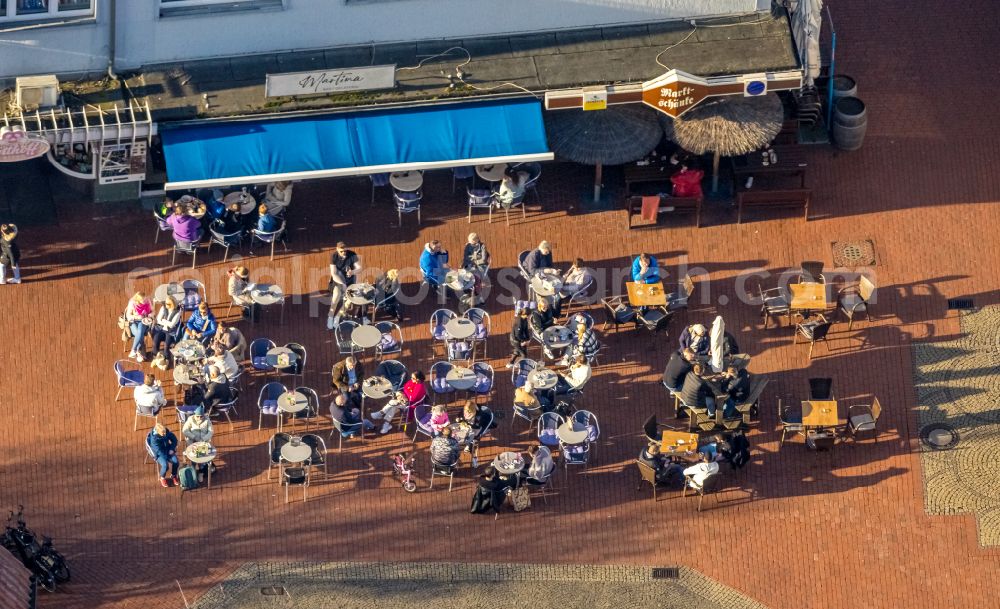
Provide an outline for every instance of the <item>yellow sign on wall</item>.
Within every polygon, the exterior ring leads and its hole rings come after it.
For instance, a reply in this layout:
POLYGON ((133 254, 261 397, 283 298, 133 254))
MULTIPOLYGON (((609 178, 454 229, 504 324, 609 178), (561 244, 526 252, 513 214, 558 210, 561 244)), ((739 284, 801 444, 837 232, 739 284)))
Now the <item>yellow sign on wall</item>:
POLYGON ((607 108, 607 90, 603 87, 588 89, 583 89, 583 111, 603 110, 607 108))

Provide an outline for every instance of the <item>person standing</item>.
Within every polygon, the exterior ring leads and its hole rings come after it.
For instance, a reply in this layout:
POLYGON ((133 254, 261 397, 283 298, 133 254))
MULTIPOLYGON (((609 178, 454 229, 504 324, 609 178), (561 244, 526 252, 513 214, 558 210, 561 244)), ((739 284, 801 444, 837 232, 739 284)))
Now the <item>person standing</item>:
POLYGON ((346 288, 356 282, 357 275, 361 270, 361 258, 352 250, 348 249, 345 242, 341 241, 336 244, 336 248, 331 257, 330 270, 331 278, 328 285, 328 289, 331 294, 331 301, 327 324, 327 328, 332 331, 339 322, 337 312, 346 292, 346 288))
POLYGON ((510 359, 506 365, 506 368, 510 369, 518 359, 528 357, 527 349, 531 341, 531 334, 529 324, 529 310, 526 306, 518 310, 513 322, 510 334, 510 341, 512 352, 510 359))
POLYGON ((449 268, 449 254, 438 240, 433 240, 424 245, 419 261, 419 264, 423 277, 432 287, 437 288, 443 283, 446 273, 449 268))
POLYGON ((16 242, 16 238, 18 234, 17 226, 13 224, 4 224, 0 226, 0 284, 6 283, 15 284, 21 283, 21 274, 19 264, 21 255, 19 247, 16 242), (8 268, 13 275, 8 279, 8 268))

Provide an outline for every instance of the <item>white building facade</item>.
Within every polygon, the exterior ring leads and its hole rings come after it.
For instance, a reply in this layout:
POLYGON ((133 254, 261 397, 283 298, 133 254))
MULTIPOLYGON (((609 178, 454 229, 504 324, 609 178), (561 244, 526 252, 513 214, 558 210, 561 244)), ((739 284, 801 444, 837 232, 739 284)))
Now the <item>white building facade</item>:
POLYGON ((561 29, 747 14, 770 8, 771 0, 73 0, 0 0, 0 81, 9 81, 18 76, 52 73, 66 77, 101 74, 111 65, 114 70, 133 70, 146 65, 260 53, 316 49, 361 44, 524 33, 561 29))

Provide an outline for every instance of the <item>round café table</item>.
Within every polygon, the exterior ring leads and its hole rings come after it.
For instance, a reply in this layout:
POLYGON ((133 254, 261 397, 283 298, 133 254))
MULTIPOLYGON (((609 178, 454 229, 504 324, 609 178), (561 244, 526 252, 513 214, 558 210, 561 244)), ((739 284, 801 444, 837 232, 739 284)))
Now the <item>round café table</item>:
POLYGON ((273 368, 282 368, 295 366, 299 356, 293 351, 286 347, 275 347, 267 351, 265 358, 268 365, 273 368), (288 355, 288 366, 279 366, 278 359, 280 355, 288 355))
POLYGON ((548 297, 556 295, 562 287, 563 283, 561 275, 553 269, 545 269, 540 271, 532 278, 530 283, 532 290, 539 296, 548 297))
POLYGON ((500 454, 493 460, 492 465, 499 473, 506 475, 512 475, 518 473, 523 470, 525 463, 524 457, 521 453, 508 451, 500 454))
POLYGON ((475 387, 477 381, 477 377, 474 371, 469 368, 459 366, 455 366, 447 373, 445 381, 456 390, 461 391, 468 391, 475 387))
POLYGON ((180 304, 183 300, 185 295, 185 291, 182 284, 177 282, 161 284, 154 290, 153 301, 163 303, 169 298, 173 299, 176 304, 180 304))
POLYGON ((236 191, 228 194, 223 198, 223 203, 227 208, 233 203, 240 203, 240 212, 243 216, 254 212, 257 207, 257 203, 254 197, 250 193, 246 193, 246 197, 241 203, 241 195, 244 194, 240 191, 236 191))
POLYGON ((447 334, 452 338, 458 340, 463 340, 472 337, 476 331, 476 324, 471 320, 467 318, 454 318, 447 322, 444 327, 447 334))
POLYGON ((543 331, 542 339, 544 344, 551 349, 559 349, 568 347, 572 343, 573 335, 571 331, 568 327, 560 325, 554 325, 543 331))
MULTIPOLYGON (((283 462, 294 464, 299 464, 309 460, 312 455, 312 448, 307 444, 296 437, 295 440, 291 440, 282 446, 280 453, 283 462), (297 441, 297 445, 292 443, 297 441)), ((283 478, 283 472, 282 463, 279 463, 279 469, 278 484, 281 485, 283 478)))
POLYGON ((556 431, 557 436, 562 443, 569 445, 578 445, 584 443, 587 439, 589 435, 589 431, 585 428, 576 425, 571 421, 567 421, 558 427, 556 431))
POLYGON ((378 328, 373 325, 359 325, 352 330, 351 335, 351 340, 354 346, 362 351, 376 347, 380 343, 382 335, 378 328))
POLYGON ((403 172, 395 172, 389 175, 390 184, 397 190, 403 192, 413 192, 419 190, 423 183, 423 176, 421 171, 405 171, 403 172))
POLYGON ((488 182, 493 183, 500 182, 503 178, 508 165, 504 163, 497 163, 490 165, 477 165, 475 168, 476 174, 482 179, 488 182))
POLYGON ((475 282, 475 276, 472 272, 465 269, 450 270, 446 273, 444 283, 448 287, 457 292, 463 292, 473 289, 475 282))
MULTIPOLYGON (((249 294, 254 303, 265 307, 280 303, 281 307, 280 323, 283 323, 284 304, 285 300, 283 291, 280 286, 272 284, 256 284, 249 294)), ((253 314, 253 307, 250 312, 253 314)), ((252 316, 251 321, 255 321, 252 316)))
MULTIPOLYGON (((188 461, 194 464, 201 465, 210 463, 217 457, 217 449, 208 442, 196 442, 191 444, 185 449, 183 454, 188 461)), ((211 476, 212 468, 210 464, 207 468, 206 481, 207 488, 211 488, 211 476)))
POLYGON ((345 299, 353 305, 362 306, 369 305, 374 302, 374 295, 375 291, 374 287, 366 283, 357 283, 347 287, 345 291, 345 299))
MULTIPOLYGON (((391 383, 387 378, 380 376, 373 376, 364 380, 361 384, 362 397, 361 414, 362 421, 365 416, 365 401, 368 399, 380 400, 388 398, 393 395, 394 391, 391 383)), ((362 425, 360 434, 363 441, 364 439, 364 425, 362 425)))
POLYGON ((175 361, 179 361, 183 363, 190 363, 202 360, 206 354, 206 348, 199 340, 189 339, 180 341, 174 345, 172 351, 175 361))
POLYGON ((283 414, 286 413, 292 415, 292 421, 294 426, 294 415, 306 409, 308 405, 308 400, 305 395, 297 391, 289 391, 282 394, 277 398, 276 403, 279 410, 278 427, 280 432, 283 426, 283 414))
POLYGON ((528 373, 527 379, 536 389, 543 390, 548 390, 554 388, 557 384, 558 380, 558 376, 553 370, 545 368, 538 368, 528 373))
POLYGON ((195 363, 186 363, 177 361, 172 373, 177 391, 174 398, 174 403, 175 407, 183 401, 183 394, 186 387, 191 387, 203 383, 205 378, 201 364, 195 363))

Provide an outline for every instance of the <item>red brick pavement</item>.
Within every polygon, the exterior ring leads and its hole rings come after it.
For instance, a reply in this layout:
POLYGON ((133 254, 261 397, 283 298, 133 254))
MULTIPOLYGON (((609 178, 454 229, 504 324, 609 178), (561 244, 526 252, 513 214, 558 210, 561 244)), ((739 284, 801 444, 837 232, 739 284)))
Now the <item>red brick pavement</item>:
MULTIPOLYGON (((998 594, 998 550, 979 548, 971 516, 931 517, 924 513, 911 384, 910 342, 954 335, 959 328, 944 306, 947 297, 972 296, 978 305, 997 303, 997 127, 991 59, 996 53, 997 8, 981 0, 950 8, 948 14, 932 20, 914 9, 857 2, 832 2, 840 38, 839 65, 857 78, 870 114, 868 139, 862 151, 844 155, 821 147, 811 151, 809 182, 815 193, 815 220, 804 224, 797 213, 764 213, 737 227, 731 209, 709 204, 705 227, 697 231, 686 220, 656 229, 625 232, 622 211, 580 214, 579 198, 590 176, 588 168, 547 168, 541 191, 543 204, 509 227, 477 217, 470 227, 445 175, 429 176, 423 226, 407 217, 399 230, 385 197, 371 210, 365 181, 345 180, 306 185, 296 192, 292 253, 248 261, 258 281, 271 274, 293 297, 280 327, 270 310, 258 325, 240 324, 247 336, 301 342, 311 349, 304 384, 325 391, 334 354, 322 317, 310 317, 309 295, 325 285, 325 266, 332 242, 344 238, 363 254, 369 267, 413 266, 423 241, 439 237, 456 253, 470 228, 482 234, 494 253, 494 269, 513 266, 518 251, 548 237, 561 264, 580 254, 596 268, 620 267, 638 250, 654 251, 673 270, 683 264, 704 269, 711 280, 711 300, 693 308, 687 318, 708 323, 719 312, 753 358, 752 370, 772 377, 753 434, 754 464, 728 481, 753 490, 709 496, 700 515, 691 501, 672 497, 653 505, 647 491, 637 492, 631 462, 641 447, 640 424, 651 412, 665 412, 667 402, 657 379, 683 319, 664 338, 631 332, 601 334, 610 349, 582 402, 600 418, 603 434, 591 469, 561 477, 559 494, 520 515, 504 514, 497 523, 466 515, 472 486, 467 468, 456 477, 456 489, 404 494, 387 472, 386 455, 408 446, 399 432, 363 443, 353 440, 330 459, 331 480, 314 484, 309 502, 284 505, 279 488, 265 477, 267 430, 255 430, 255 395, 247 391, 233 433, 223 424, 215 432, 223 461, 213 489, 179 496, 156 485, 152 466, 143 463, 142 432, 131 432, 132 404, 127 393, 116 403, 111 363, 123 355, 114 320, 133 287, 130 270, 147 267, 133 283, 149 291, 165 278, 204 277, 213 303, 223 303, 222 256, 203 256, 199 269, 165 269, 170 257, 151 243, 153 224, 146 213, 89 208, 62 209, 60 226, 23 234, 25 285, 0 290, 3 353, 0 428, 7 430, 0 454, 0 505, 26 504, 30 525, 53 536, 75 569, 74 583, 42 605, 77 607, 180 607, 177 579, 190 601, 241 562, 252 560, 426 560, 660 564, 684 563, 775 608, 877 606, 987 606, 998 594), (842 323, 810 364, 788 328, 761 330, 755 308, 738 302, 737 274, 754 267, 779 272, 809 258, 831 262, 830 242, 858 236, 874 238, 879 259, 877 319, 848 333, 842 323), (778 450, 775 401, 801 398, 809 376, 832 376, 840 399, 857 404, 877 395, 884 405, 882 440, 818 454, 805 451, 798 439, 778 450), (46 354, 41 363, 20 354, 31 349, 46 354)), ((425 368, 432 362, 425 324, 433 304, 408 309, 404 363, 425 368)), ((495 337, 489 345, 499 380, 492 405, 509 413, 511 393, 502 368, 509 308, 490 302, 495 337)), ((533 435, 507 419, 484 454, 528 446, 533 435)))

